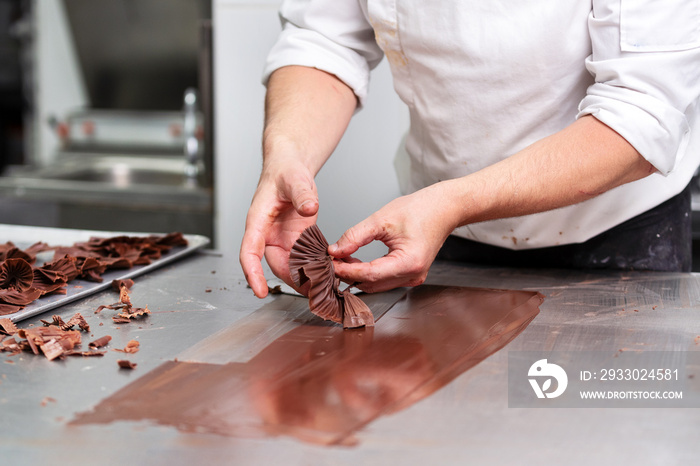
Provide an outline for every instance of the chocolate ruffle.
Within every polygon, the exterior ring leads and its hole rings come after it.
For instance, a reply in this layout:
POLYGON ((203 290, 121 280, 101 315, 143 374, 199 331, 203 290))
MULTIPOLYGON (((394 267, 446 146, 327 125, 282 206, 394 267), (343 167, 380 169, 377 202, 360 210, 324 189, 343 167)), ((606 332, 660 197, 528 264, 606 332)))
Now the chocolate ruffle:
POLYGON ((332 259, 327 252, 328 243, 317 225, 312 225, 303 231, 290 252, 289 262, 290 272, 292 280, 297 287, 303 287, 308 281, 309 285, 308 297, 311 312, 325 319, 340 323, 346 328, 351 328, 374 325, 374 320, 371 311, 362 300, 354 295, 348 290, 339 291, 340 281, 335 275, 332 259))
POLYGON ((10 289, 20 291, 28 290, 32 285, 34 278, 32 267, 29 262, 22 258, 10 258, 0 263, 0 289, 10 289))

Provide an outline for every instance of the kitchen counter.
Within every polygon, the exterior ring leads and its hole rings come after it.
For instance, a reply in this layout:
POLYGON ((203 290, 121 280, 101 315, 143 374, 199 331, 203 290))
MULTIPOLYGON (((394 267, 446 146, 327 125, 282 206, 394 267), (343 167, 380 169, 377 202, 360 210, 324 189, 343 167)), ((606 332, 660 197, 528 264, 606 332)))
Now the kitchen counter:
MULTIPOLYGON (((107 310, 94 315, 96 307, 119 300, 113 291, 104 291, 53 312, 67 319, 78 311, 86 317, 92 328, 87 341, 108 334, 113 337, 110 348, 123 348, 132 339, 140 342, 140 352, 131 355, 110 351, 102 358, 72 358, 53 362, 31 354, 12 356, 0 353, 0 454, 6 464, 383 464, 677 464, 696 461, 700 450, 700 410, 688 408, 508 408, 508 353, 520 351, 602 351, 612 355, 626 350, 700 352, 700 276, 693 274, 582 272, 551 270, 516 270, 465 267, 442 263, 434 264, 427 282, 431 284, 537 291, 546 296, 539 314, 515 340, 432 395, 400 411, 380 417, 356 433, 356 446, 319 446, 289 437, 238 438, 186 431, 147 422, 119 422, 89 425, 67 425, 79 413, 89 411, 104 399, 168 361, 181 360, 203 352, 216 359, 216 349, 202 344, 227 331, 231 337, 218 346, 219 356, 230 361, 235 352, 250 351, 272 340, 281 332, 274 313, 268 325, 252 331, 244 325, 261 307, 277 308, 300 298, 277 294, 259 301, 248 289, 236 259, 206 250, 138 278, 130 296, 135 306, 148 305, 152 313, 147 319, 122 326, 113 323, 107 310), (138 364, 133 371, 118 369, 116 359, 128 359, 138 364)), ((21 322, 18 326, 41 325, 38 319, 51 319, 48 314, 21 322)))

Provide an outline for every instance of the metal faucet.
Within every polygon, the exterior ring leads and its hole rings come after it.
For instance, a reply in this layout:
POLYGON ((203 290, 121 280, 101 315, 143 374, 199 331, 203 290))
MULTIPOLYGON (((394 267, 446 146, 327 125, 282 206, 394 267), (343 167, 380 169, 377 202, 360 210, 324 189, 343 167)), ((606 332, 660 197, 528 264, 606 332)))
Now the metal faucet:
POLYGON ((197 131, 197 90, 193 88, 189 88, 185 90, 184 99, 184 109, 183 107, 184 118, 183 133, 185 141, 184 148, 184 154, 186 159, 185 170, 185 175, 189 178, 196 178, 200 170, 200 143, 196 133, 197 131))

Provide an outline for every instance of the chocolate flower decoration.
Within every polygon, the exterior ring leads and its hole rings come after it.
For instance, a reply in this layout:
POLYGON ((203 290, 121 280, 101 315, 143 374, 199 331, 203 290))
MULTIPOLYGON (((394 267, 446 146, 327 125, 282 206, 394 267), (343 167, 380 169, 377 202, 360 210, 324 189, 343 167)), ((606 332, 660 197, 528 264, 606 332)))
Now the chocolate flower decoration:
POLYGON ((21 258, 12 258, 6 260, 0 264, 0 288, 5 289, 10 289, 19 291, 23 291, 30 288, 32 285, 34 278, 32 267, 27 261, 21 258))
POLYGON ((317 225, 313 225, 304 230, 292 248, 289 259, 290 272, 292 280, 297 287, 301 287, 309 281, 309 305, 311 312, 325 319, 340 323, 347 328, 374 325, 374 320, 371 312, 364 302, 346 289, 342 293, 339 289, 340 281, 335 275, 331 257, 327 253, 328 243, 317 225))

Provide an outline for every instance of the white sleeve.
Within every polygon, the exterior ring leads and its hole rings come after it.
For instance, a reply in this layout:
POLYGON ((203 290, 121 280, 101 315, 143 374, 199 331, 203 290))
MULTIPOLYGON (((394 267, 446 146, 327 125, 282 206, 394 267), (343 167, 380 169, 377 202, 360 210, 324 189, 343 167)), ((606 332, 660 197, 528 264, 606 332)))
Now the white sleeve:
POLYGON ((700 0, 593 0, 593 10, 589 20, 589 28, 592 44, 592 53, 586 62, 587 69, 595 76, 595 82, 588 90, 579 107, 579 116, 591 114, 620 134, 663 174, 667 174, 675 168, 684 154, 692 128, 699 129, 698 108, 700 92, 700 0))
POLYGON ((266 83, 271 73, 280 67, 294 65, 313 67, 335 75, 352 89, 357 97, 361 106, 367 95, 369 83, 370 72, 381 60, 384 55, 374 39, 374 33, 360 0, 284 0, 280 10, 282 31, 277 41, 269 53, 263 75, 263 83, 266 83))

